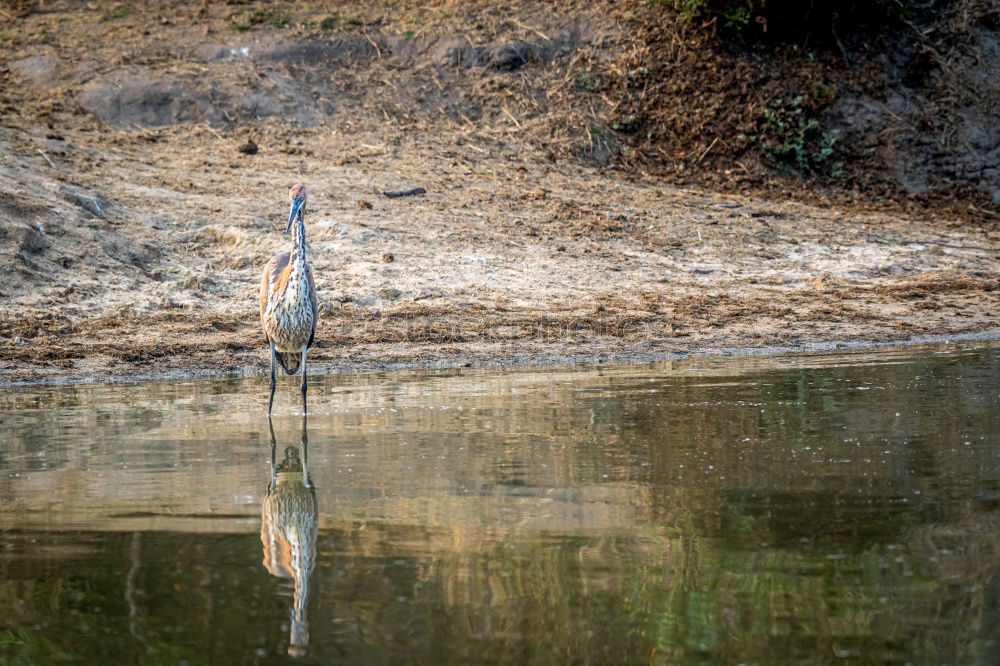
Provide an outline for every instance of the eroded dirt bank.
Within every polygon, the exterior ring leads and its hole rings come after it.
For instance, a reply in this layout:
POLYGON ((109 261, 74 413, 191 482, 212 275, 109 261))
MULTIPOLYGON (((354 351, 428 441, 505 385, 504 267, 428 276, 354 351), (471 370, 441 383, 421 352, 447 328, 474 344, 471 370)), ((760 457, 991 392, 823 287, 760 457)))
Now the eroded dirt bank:
POLYGON ((790 346, 822 341, 882 341, 1000 329, 1000 228, 988 218, 972 223, 943 214, 823 207, 668 186, 657 179, 549 158, 539 137, 558 128, 541 97, 537 119, 504 104, 503 84, 564 75, 575 53, 615 36, 615 23, 596 12, 581 17, 517 16, 525 44, 550 44, 522 63, 503 40, 468 52, 441 36, 406 65, 378 60, 392 44, 346 29, 327 42, 266 25, 244 32, 228 27, 228 14, 211 25, 155 15, 110 20, 58 2, 27 26, 72 17, 75 31, 101 33, 102 40, 24 41, 4 58, 0 174, 0 381, 163 373, 173 370, 264 371, 267 361, 255 301, 260 266, 289 243, 282 233, 288 185, 305 181, 312 191, 307 227, 322 306, 312 368, 378 367, 398 363, 471 363, 573 356, 597 358, 743 347, 790 346), (374 97, 363 88, 377 74, 401 97, 374 97), (426 187, 427 195, 395 199, 381 195, 386 188, 426 187), (364 77, 355 68, 352 49, 365 51, 364 77), (315 63, 340 63, 325 71, 315 63))

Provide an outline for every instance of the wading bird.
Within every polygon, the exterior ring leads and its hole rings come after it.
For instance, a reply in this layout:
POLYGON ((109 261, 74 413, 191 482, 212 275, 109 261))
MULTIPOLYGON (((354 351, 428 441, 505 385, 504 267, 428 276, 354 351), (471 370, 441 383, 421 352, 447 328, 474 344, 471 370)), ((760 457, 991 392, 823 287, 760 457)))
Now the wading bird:
POLYGON ((313 342, 318 317, 317 296, 311 268, 307 263, 304 218, 307 195, 305 185, 295 184, 290 191, 291 206, 286 233, 293 233, 293 250, 275 256, 267 263, 262 273, 259 308, 264 333, 270 347, 271 376, 268 414, 271 414, 276 386, 275 369, 276 361, 288 375, 301 371, 302 412, 306 413, 307 380, 306 371, 306 355, 313 342))

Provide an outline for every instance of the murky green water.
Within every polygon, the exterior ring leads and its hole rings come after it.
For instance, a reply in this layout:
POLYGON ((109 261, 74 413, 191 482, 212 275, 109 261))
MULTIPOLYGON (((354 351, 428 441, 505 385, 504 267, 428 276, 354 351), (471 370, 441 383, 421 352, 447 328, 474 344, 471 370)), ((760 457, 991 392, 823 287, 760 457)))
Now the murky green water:
POLYGON ((0 663, 222 664, 297 663, 430 664, 515 663, 855 663, 994 664, 1000 662, 1000 349, 937 348, 791 358, 706 360, 610 368, 315 377, 305 447, 294 387, 287 380, 278 387, 273 480, 265 379, 6 389, 0 393, 0 663))

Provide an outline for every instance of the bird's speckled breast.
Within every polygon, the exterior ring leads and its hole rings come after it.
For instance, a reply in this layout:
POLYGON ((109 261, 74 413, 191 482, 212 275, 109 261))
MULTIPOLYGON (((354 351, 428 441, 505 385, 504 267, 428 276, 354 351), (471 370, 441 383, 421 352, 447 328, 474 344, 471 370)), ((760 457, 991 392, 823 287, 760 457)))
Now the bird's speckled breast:
POLYGON ((265 315, 268 332, 278 351, 289 352, 298 351, 309 342, 313 330, 315 315, 309 295, 307 276, 302 266, 293 261, 287 287, 282 294, 273 294, 268 303, 265 315))

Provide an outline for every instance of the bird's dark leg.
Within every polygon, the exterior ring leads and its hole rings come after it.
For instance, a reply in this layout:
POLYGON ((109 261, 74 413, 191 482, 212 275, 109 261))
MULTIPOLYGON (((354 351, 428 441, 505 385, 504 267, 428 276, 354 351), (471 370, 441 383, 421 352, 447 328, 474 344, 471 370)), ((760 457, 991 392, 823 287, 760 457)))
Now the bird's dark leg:
POLYGON ((303 415, 307 414, 307 372, 306 359, 308 348, 304 347, 303 346, 301 354, 301 389, 303 405, 303 415))
POLYGON ((270 453, 271 489, 275 488, 276 484, 276 440, 272 421, 269 413, 268 419, 270 434, 270 453))
POLYGON ((303 413, 301 438, 302 452, 303 484, 308 488, 310 484, 308 473, 308 447, 307 424, 307 417, 303 413))
POLYGON ((270 394, 268 412, 268 416, 271 416, 276 385, 275 366, 275 343, 270 341, 270 368, 271 372, 270 383, 270 394))

